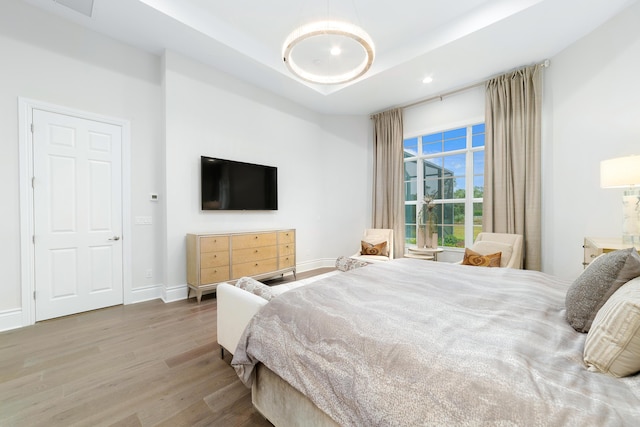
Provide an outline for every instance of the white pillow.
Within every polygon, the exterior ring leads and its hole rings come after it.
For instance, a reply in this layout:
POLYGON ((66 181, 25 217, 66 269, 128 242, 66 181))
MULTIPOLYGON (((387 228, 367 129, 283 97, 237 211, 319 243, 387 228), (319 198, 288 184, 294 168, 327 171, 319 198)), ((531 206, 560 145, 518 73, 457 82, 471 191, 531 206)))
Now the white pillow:
POLYGON ((640 277, 629 281, 614 292, 599 310, 596 315, 586 338, 584 352, 584 360, 589 370, 606 373, 620 378, 640 372, 640 277))
POLYGON ((513 245, 507 243, 488 241, 484 241, 482 240, 475 243, 474 244, 471 249, 472 250, 482 255, 487 255, 499 252, 502 252, 501 256, 500 267, 506 267, 506 266, 511 258, 513 251, 513 245))

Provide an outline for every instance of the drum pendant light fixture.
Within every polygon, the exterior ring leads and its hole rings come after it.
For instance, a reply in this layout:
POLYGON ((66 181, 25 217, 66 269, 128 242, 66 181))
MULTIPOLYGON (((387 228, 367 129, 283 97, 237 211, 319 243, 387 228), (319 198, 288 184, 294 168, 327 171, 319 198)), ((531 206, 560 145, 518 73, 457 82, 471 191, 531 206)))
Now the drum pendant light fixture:
POLYGON ((294 30, 285 40, 282 53, 284 63, 290 71, 301 79, 311 83, 327 85, 346 83, 356 79, 366 73, 370 68, 374 60, 375 50, 373 42, 367 33, 356 25, 346 22, 330 20, 323 20, 304 25, 294 30))

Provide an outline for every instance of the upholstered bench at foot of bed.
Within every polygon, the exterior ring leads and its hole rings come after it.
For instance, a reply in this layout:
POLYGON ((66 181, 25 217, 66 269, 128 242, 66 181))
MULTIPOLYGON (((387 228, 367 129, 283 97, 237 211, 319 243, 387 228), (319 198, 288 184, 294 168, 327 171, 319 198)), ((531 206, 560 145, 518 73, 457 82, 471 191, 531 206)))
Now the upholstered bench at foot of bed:
MULTIPOLYGON (((261 297, 250 292, 246 291, 228 283, 222 283, 217 286, 216 292, 217 304, 217 340, 221 348, 221 357, 224 357, 224 350, 233 353, 241 336, 250 320, 268 301, 261 297)), ((290 290, 339 273, 341 272, 336 270, 309 278, 270 287, 271 291, 276 296, 290 290)))

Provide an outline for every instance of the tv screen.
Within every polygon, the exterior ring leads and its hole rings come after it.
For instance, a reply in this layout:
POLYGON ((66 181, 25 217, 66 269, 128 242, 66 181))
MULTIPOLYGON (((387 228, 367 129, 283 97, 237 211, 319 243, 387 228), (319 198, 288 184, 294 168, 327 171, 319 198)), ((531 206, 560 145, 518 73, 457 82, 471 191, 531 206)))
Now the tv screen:
POLYGON ((202 210, 277 210, 278 206, 277 189, 277 168, 274 167, 201 156, 201 204, 202 210))

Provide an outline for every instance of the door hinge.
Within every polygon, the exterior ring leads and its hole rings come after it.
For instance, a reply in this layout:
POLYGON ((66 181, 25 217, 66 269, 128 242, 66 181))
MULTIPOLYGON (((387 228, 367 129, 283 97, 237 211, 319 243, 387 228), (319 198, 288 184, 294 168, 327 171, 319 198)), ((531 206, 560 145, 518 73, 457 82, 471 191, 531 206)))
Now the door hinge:
POLYGON ((36 176, 32 177, 31 184, 32 182, 32 188, 35 188, 35 177, 36 176))
POLYGON ((32 235, 32 243, 35 244, 35 235, 32 235))
POLYGON ((34 291, 33 294, 33 299, 36 300, 36 291, 34 291))
POLYGON ((31 133, 34 133, 34 125, 32 122, 30 126, 31 133))

